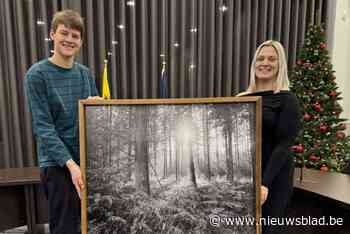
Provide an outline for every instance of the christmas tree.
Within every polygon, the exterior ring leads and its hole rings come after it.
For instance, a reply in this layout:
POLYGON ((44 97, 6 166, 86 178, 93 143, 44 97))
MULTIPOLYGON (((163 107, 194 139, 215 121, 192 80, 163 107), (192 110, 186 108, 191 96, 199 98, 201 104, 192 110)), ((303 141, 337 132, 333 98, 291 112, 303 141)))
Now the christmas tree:
POLYGON ((301 113, 302 113, 303 131, 297 139, 295 144, 291 149, 297 167, 302 167, 313 168, 324 171, 341 171, 346 165, 350 158, 350 137, 345 135, 344 131, 346 127, 345 123, 346 119, 340 118, 342 109, 339 103, 341 93, 338 90, 334 73, 327 48, 325 31, 322 25, 311 25, 306 34, 304 44, 299 53, 293 70, 290 75, 291 81, 291 89, 296 95, 299 101, 301 113))

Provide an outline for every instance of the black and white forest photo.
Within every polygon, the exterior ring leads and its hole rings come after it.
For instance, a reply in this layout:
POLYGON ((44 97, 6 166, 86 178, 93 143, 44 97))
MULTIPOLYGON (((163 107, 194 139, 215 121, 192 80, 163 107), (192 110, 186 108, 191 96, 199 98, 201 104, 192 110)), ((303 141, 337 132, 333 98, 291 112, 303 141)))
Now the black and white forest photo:
POLYGON ((87 193, 86 197, 87 207, 87 234, 142 233, 234 233, 247 234, 256 233, 256 225, 240 226, 228 225, 223 222, 216 224, 211 223, 210 217, 256 217, 256 106, 255 102, 233 102, 229 103, 170 104, 145 105, 85 105, 86 175, 87 193))

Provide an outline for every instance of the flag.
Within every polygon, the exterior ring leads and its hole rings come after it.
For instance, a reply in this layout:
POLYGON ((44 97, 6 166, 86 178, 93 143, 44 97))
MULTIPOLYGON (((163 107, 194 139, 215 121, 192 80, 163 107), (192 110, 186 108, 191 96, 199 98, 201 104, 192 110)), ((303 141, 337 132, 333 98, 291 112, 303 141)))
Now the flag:
POLYGON ((166 63, 164 62, 163 61, 162 66, 160 81, 160 97, 162 98, 166 98, 168 97, 167 90, 167 84, 166 67, 166 63))
POLYGON ((108 80, 107 65, 107 60, 105 60, 105 64, 103 72, 102 85, 102 97, 105 99, 111 99, 109 84, 108 80))

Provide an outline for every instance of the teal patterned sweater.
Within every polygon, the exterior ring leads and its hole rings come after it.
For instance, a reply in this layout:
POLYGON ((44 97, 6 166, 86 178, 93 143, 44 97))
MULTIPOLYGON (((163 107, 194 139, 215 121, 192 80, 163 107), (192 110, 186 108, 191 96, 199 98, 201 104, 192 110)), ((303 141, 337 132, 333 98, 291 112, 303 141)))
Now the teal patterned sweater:
POLYGON ((72 68, 68 69, 63 68, 51 63, 47 58, 33 65, 27 72, 25 79, 25 88, 31 114, 33 131, 36 141, 38 158, 40 167, 59 166, 63 167, 68 160, 72 159, 79 164, 79 147, 78 100, 98 95, 95 83, 87 67, 77 63, 74 63, 72 68))

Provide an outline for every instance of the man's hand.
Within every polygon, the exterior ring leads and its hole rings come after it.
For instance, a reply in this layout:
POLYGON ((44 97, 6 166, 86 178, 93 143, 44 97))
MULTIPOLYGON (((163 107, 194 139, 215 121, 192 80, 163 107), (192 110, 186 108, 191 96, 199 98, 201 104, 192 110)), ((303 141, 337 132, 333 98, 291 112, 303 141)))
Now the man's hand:
POLYGON ((268 189, 267 187, 262 185, 261 188, 261 205, 263 205, 267 199, 268 195, 268 189))
POLYGON ((91 99, 94 100, 104 100, 104 98, 99 96, 90 96, 86 99, 90 99, 91 101, 91 99))
POLYGON ((82 177, 81 171, 79 166, 71 159, 66 162, 66 165, 69 170, 71 175, 72 181, 75 187, 80 198, 81 198, 81 194, 83 189, 84 189, 84 183, 82 177))

